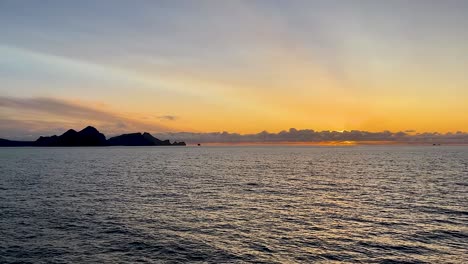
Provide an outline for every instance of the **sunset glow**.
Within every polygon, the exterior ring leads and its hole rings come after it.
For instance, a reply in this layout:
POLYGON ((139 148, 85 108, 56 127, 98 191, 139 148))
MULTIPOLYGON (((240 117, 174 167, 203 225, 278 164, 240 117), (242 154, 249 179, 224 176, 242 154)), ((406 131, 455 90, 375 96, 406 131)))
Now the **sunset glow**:
POLYGON ((0 0, 0 264, 7 263, 435 263, 468 264, 468 0, 28 0, 0 0))
POLYGON ((26 10, 15 0, 0 3, 0 82, 0 121, 2 136, 26 137, 59 131, 70 127, 79 128, 91 124, 108 133, 135 131, 166 132, 202 132, 225 131, 238 133, 277 132, 288 128, 343 131, 348 130, 383 131, 452 132, 468 130, 468 88, 467 70, 468 48, 467 19, 468 4, 461 1, 436 2, 416 1, 359 1, 349 1, 336 5, 328 1, 248 1, 144 2, 136 6, 128 2, 119 3, 100 1, 91 9, 80 8, 80 3, 58 1, 52 6, 34 3, 26 10), (60 110, 41 104, 41 100, 60 104, 60 110))

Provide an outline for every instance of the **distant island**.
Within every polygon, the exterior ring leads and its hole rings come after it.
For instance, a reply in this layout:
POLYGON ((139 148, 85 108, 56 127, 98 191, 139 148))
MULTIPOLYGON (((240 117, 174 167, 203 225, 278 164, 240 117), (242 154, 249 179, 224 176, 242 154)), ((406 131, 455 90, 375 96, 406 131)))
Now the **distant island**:
POLYGON ((47 147, 67 147, 90 146, 186 146, 186 142, 176 142, 172 143, 168 140, 161 140, 152 136, 152 135, 146 132, 142 133, 137 133, 125 134, 107 139, 104 134, 100 133, 97 129, 91 126, 89 126, 78 132, 72 129, 70 129, 60 136, 55 135, 51 136, 41 136, 35 141, 16 141, 4 139, 0 139, 0 147, 17 147, 24 146, 47 147))

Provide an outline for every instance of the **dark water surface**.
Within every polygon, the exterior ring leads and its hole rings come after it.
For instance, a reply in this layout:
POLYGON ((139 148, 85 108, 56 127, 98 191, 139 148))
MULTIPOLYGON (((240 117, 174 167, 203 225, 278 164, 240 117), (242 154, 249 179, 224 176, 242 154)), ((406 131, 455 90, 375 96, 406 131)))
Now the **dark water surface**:
POLYGON ((188 262, 211 263, 311 263, 315 262, 388 263, 468 263, 468 147, 394 147, 215 147, 55 148, 0 148, 0 263, 26 262, 37 263, 121 263, 128 262, 169 263, 188 262))

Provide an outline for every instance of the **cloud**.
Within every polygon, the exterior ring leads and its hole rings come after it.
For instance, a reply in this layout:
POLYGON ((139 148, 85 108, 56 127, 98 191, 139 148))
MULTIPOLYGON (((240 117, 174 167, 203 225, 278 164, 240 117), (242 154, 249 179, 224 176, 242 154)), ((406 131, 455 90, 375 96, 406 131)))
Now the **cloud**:
POLYGON ((75 118, 80 118, 84 117, 87 118, 92 117, 96 119, 103 120, 115 119, 118 118, 115 114, 92 108, 93 107, 82 106, 75 103, 69 102, 62 100, 51 98, 40 97, 36 98, 20 98, 0 96, 0 107, 13 109, 21 111, 32 111, 46 113, 54 115, 68 116, 75 118))
POLYGON ((468 133, 459 131, 454 133, 444 133, 433 132, 417 133, 413 130, 407 130, 403 132, 393 132, 389 131, 373 132, 359 130, 343 131, 317 131, 310 129, 297 129, 293 128, 276 133, 264 131, 252 134, 242 134, 226 132, 197 133, 193 132, 166 132, 172 129, 155 121, 160 120, 176 121, 179 117, 174 115, 156 115, 149 119, 135 114, 131 115, 109 110, 101 105, 97 106, 93 104, 45 97, 31 98, 23 98, 0 96, 0 138, 21 139, 34 139, 41 135, 60 134, 70 128, 80 129, 88 125, 93 125, 108 136, 124 133, 140 131, 147 131, 153 133, 156 137, 160 138, 186 142, 190 144, 203 143, 307 143, 334 142, 348 142, 365 143, 369 142, 417 144, 424 143, 459 144, 468 144, 468 133))
POLYGON ((241 134, 225 132, 199 133, 184 132, 174 133, 159 133, 154 136, 180 141, 185 141, 190 144, 203 143, 297 143, 343 142, 368 143, 394 143, 417 144, 426 143, 457 144, 468 144, 468 133, 464 132, 449 133, 443 134, 435 132, 431 133, 408 134, 407 132, 392 132, 388 131, 374 132, 355 130, 339 132, 340 131, 316 131, 309 129, 299 130, 292 128, 287 131, 282 131, 278 133, 271 133, 264 131, 254 134, 241 134))
POLYGON ((0 118, 0 138, 6 138, 14 140, 31 140, 36 138, 41 135, 61 134, 69 128, 76 127, 74 123, 66 123, 50 122, 43 120, 19 120, 4 118, 0 118))
POLYGON ((177 117, 179 116, 169 115, 164 115, 162 116, 158 116, 159 119, 164 120, 173 121, 179 118, 177 117))
POLYGON ((171 129, 153 120, 143 120, 136 115, 132 115, 121 113, 104 108, 102 105, 98 107, 90 103, 76 102, 54 98, 43 97, 31 98, 24 98, 0 96, 0 137, 14 138, 19 139, 30 139, 38 136, 59 133, 71 128, 79 129, 88 125, 92 125, 97 127, 102 131, 110 135, 131 131, 168 131, 171 129))

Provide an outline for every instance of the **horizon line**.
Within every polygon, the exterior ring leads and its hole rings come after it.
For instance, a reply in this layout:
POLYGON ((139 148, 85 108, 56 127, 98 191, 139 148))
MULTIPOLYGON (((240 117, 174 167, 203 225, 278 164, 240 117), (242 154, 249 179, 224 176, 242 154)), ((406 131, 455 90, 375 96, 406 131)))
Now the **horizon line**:
MULTIPOLYGON (((189 144, 196 144, 201 143, 205 144, 240 145, 336 145, 361 145, 420 144, 468 144, 468 133, 463 131, 441 133, 439 132, 417 132, 414 130, 409 130, 394 132, 387 130, 376 132, 361 130, 328 130, 316 131, 312 129, 299 129, 291 128, 288 130, 282 130, 276 133, 269 132, 265 130, 258 133, 243 134, 237 133, 231 133, 226 131, 220 132, 152 132, 156 137, 169 139, 175 141, 183 141, 189 144)), ((103 129, 110 138, 117 135, 139 133, 145 132, 130 132, 120 133, 116 131, 109 133, 108 129, 103 129)), ((44 133, 48 133, 45 131, 35 131, 35 134, 44 133)), ((20 136, 14 136, 15 140, 19 140, 20 136)), ((49 135, 39 135, 42 136, 48 136, 55 133, 51 132, 49 135)), ((32 138, 34 134, 29 134, 28 137, 32 138)), ((89 125, 85 127, 96 127, 89 125)), ((23 134, 24 139, 27 137, 23 134)))

